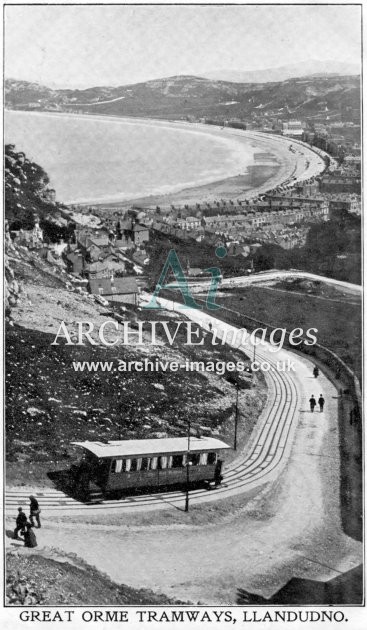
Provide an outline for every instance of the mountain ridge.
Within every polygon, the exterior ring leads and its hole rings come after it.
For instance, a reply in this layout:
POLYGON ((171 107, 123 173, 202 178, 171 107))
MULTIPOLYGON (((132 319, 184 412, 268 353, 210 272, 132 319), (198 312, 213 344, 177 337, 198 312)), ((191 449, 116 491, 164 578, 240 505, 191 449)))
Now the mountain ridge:
POLYGON ((217 71, 212 71, 204 72, 201 76, 216 80, 222 80, 241 83, 261 83, 282 81, 294 78, 300 78, 308 76, 331 76, 360 75, 360 68, 357 64, 345 62, 337 62, 329 60, 322 61, 318 60, 309 60, 309 61, 275 67, 256 70, 235 70, 221 69, 217 71))
POLYGON ((64 111, 121 116, 138 116, 168 119, 189 119, 212 118, 222 120, 234 118, 242 120, 250 117, 271 116, 278 118, 318 116, 327 111, 329 116, 340 116, 340 110, 348 108, 358 111, 360 104, 360 81, 358 76, 325 76, 294 78, 281 82, 253 83, 236 83, 225 81, 220 81, 189 75, 177 75, 160 79, 155 79, 145 82, 116 87, 100 86, 79 90, 66 89, 56 90, 30 82, 7 79, 5 83, 5 105, 11 109, 22 109, 54 111, 64 111))

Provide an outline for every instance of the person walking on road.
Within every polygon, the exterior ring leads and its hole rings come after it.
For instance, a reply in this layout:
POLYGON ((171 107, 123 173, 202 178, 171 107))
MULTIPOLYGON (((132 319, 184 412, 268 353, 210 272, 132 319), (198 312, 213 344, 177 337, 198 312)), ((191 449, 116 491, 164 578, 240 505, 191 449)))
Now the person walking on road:
POLYGON ((41 528, 40 516, 40 511, 38 502, 36 498, 32 495, 29 497, 30 501, 30 522, 33 527, 35 526, 34 522, 34 518, 36 519, 38 528, 41 528))
POLYGON ((313 374, 316 379, 319 375, 319 370, 317 366, 315 366, 313 370, 313 374))
POLYGON ((14 530, 13 538, 17 540, 18 538, 19 540, 18 532, 24 533, 27 523, 27 517, 25 513, 23 511, 22 507, 18 507, 18 514, 16 518, 16 527, 14 530))
POLYGON ((324 408, 325 400, 322 395, 321 393, 320 396, 318 400, 318 402, 320 409, 320 413, 322 413, 324 408))
POLYGON ((316 405, 316 400, 314 396, 315 395, 312 395, 309 401, 310 405, 310 408, 311 412, 314 412, 314 409, 316 405))

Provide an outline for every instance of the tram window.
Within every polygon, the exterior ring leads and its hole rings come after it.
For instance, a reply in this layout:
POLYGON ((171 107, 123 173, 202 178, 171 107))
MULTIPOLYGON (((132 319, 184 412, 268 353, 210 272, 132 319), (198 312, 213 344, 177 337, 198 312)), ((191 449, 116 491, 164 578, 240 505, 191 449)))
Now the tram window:
POLYGON ((169 456, 168 459, 168 463, 167 467, 170 468, 172 468, 173 458, 173 456, 169 456))
POLYGON ((131 461, 133 460, 129 459, 124 460, 125 462, 125 468, 126 472, 129 472, 131 469, 131 461))
POLYGON ((210 465, 212 465, 216 463, 217 455, 215 452, 210 452, 212 453, 208 453, 208 462, 206 462, 210 465))
POLYGON ((143 457, 141 461, 141 466, 140 470, 145 471, 149 470, 150 458, 143 457))
POLYGON ((123 460, 119 459, 117 460, 113 460, 112 462, 111 469, 111 473, 121 473, 124 469, 123 463, 124 464, 123 460))
POLYGON ((191 453, 189 459, 189 460, 192 464, 193 465, 198 465, 200 461, 200 453, 191 453))
POLYGON ((183 466, 183 455, 174 455, 172 458, 172 468, 179 468, 183 466))
POLYGON ((205 465, 207 464, 208 454, 206 453, 201 453, 200 456, 200 465, 205 465))
POLYGON ((115 460, 115 473, 120 473, 122 472, 123 464, 123 460, 121 459, 117 459, 119 460, 115 460))
POLYGON ((130 470, 133 471, 137 471, 137 464, 138 460, 136 459, 132 459, 131 462, 131 466, 130 470))
POLYGON ((168 460, 167 456, 160 456, 158 460, 158 468, 161 469, 166 469, 167 467, 167 462, 168 464, 167 458, 168 460))
POLYGON ((158 465, 158 457, 153 457, 152 459, 151 457, 150 468, 152 470, 156 470, 158 465))

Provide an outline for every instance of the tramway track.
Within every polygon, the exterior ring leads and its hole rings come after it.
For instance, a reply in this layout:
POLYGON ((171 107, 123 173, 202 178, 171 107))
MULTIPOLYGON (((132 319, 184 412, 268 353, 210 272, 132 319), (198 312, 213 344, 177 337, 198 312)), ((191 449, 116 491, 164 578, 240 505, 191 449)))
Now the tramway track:
MULTIPOLYGON (((265 375, 269 389, 268 401, 256 429, 256 437, 246 455, 241 455, 225 469, 223 485, 210 490, 200 488, 190 490, 190 504, 197 504, 237 495, 261 486, 280 473, 289 453, 296 424, 296 416, 299 400, 294 374, 276 371, 276 362, 269 351, 257 351, 258 360, 267 360, 272 369, 265 375)), ((171 505, 182 510, 185 496, 183 491, 176 490, 129 496, 119 500, 107 499, 98 504, 82 503, 55 489, 47 489, 33 493, 38 499, 42 512, 72 512, 107 511, 138 512, 139 510, 164 509, 171 505)), ((21 489, 6 492, 6 512, 14 512, 17 506, 26 503, 28 499, 28 492, 21 489)), ((250 348, 241 345, 240 349, 249 355, 250 348)))

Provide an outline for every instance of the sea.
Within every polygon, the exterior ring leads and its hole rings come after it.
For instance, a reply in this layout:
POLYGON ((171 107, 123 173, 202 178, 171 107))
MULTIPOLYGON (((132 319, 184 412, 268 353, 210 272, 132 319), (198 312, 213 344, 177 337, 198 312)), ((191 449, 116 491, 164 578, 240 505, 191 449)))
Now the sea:
POLYGON ((259 149, 247 138, 226 137, 226 130, 193 124, 87 115, 13 111, 7 110, 5 114, 5 141, 16 145, 16 150, 25 152, 26 156, 43 167, 50 177, 52 187, 56 189, 56 199, 65 203, 110 203, 154 195, 162 195, 244 174, 254 163, 254 155, 259 149))

